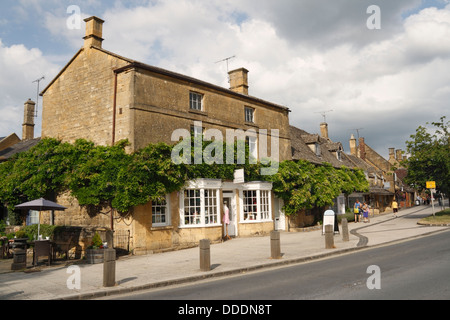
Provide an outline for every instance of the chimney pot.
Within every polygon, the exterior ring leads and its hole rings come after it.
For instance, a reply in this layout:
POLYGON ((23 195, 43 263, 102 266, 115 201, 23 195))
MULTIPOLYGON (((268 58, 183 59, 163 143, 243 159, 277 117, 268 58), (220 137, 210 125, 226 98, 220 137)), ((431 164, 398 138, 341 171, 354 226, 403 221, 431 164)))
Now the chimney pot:
POLYGON ((87 48, 91 46, 95 46, 101 48, 102 46, 102 41, 104 40, 102 37, 102 29, 104 21, 105 20, 103 20, 97 17, 93 16, 85 19, 84 20, 86 23, 86 34, 84 38, 82 38, 86 41, 84 43, 84 47, 87 48))
POLYGON ((233 70, 229 72, 230 90, 243 94, 248 95, 248 70, 244 68, 240 68, 240 69, 233 70))

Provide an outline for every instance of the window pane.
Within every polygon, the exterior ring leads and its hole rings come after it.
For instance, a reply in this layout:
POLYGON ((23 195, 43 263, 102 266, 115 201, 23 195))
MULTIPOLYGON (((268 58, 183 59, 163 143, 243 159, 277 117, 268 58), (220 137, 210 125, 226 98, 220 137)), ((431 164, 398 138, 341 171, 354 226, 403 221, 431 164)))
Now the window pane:
POLYGON ((156 200, 152 201, 152 223, 158 224, 162 224, 167 222, 168 220, 166 216, 166 210, 167 206, 166 199, 161 199, 163 200, 156 200))
POLYGON ((194 92, 190 92, 190 109, 197 110, 202 110, 202 95, 194 92))

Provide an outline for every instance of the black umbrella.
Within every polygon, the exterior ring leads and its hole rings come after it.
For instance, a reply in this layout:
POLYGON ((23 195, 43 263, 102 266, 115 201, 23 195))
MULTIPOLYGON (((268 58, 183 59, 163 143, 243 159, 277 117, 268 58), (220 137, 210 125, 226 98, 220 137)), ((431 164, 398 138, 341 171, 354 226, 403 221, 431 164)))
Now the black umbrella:
POLYGON ((45 199, 44 198, 40 198, 40 199, 33 200, 28 202, 17 205, 15 207, 20 209, 35 210, 39 211, 39 215, 38 234, 38 238, 39 240, 40 230, 40 211, 55 210, 62 211, 66 209, 68 209, 67 208, 56 203, 45 199))

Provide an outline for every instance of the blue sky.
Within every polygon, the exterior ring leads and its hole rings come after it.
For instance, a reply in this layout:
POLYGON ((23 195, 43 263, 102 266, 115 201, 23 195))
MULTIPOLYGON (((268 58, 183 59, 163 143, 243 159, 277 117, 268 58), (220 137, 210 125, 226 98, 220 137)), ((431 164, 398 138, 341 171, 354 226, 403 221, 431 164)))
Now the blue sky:
MULTIPOLYGON (((348 140, 356 128, 363 128, 360 133, 373 148, 386 158, 389 147, 405 149, 404 143, 419 125, 438 120, 443 115, 449 116, 450 82, 450 8, 448 0, 421 1, 417 0, 334 0, 216 0, 114 1, 2 0, 0 4, 0 137, 15 133, 20 137, 24 102, 29 98, 36 100, 36 79, 45 76, 40 89, 47 85, 83 44, 84 22, 76 29, 69 29, 66 22, 72 15, 66 11, 72 4, 80 8, 82 18, 95 15, 105 20, 103 48, 124 56, 227 87, 226 64, 215 62, 233 55, 229 68, 246 67, 249 71, 250 95, 284 105, 291 109, 290 124, 317 134, 322 117, 320 111, 334 110, 327 114, 330 136, 335 141, 341 141, 348 153, 348 140), (380 7, 380 29, 369 30, 366 23, 371 15, 365 11, 373 3, 380 7)), ((40 107, 35 136, 40 136, 40 107)))

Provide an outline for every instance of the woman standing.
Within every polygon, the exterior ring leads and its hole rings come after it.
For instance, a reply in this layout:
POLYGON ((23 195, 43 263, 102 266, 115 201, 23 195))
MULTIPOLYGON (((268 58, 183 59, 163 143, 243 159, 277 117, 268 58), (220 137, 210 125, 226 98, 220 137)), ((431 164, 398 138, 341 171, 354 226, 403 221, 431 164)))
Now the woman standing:
POLYGON ((360 222, 361 218, 360 220, 361 210, 361 204, 358 199, 357 199, 354 205, 355 222, 356 223, 358 222, 358 218, 360 222))
POLYGON ((367 203, 365 201, 362 207, 364 222, 370 222, 369 217, 369 207, 367 203))

